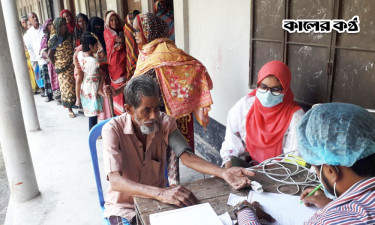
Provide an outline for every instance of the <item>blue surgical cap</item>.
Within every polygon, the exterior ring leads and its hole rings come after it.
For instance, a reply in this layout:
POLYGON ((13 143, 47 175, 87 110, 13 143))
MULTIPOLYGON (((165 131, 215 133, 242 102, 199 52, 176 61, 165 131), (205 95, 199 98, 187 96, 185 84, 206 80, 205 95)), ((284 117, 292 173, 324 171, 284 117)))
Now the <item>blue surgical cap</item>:
POLYGON ((357 161, 375 153, 375 119, 368 111, 361 107, 352 104, 342 103, 329 103, 315 106, 304 115, 298 127, 298 144, 300 153, 306 162, 315 165, 320 165, 324 164, 351 167, 357 161))

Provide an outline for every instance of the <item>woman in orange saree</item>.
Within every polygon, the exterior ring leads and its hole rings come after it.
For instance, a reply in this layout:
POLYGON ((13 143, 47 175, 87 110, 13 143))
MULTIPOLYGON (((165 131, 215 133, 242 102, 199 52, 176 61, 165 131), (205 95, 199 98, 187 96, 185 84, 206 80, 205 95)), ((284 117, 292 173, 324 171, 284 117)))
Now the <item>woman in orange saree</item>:
MULTIPOLYGON (((198 121, 202 126, 206 127, 209 121, 208 113, 210 109, 210 105, 213 104, 210 92, 213 86, 211 79, 206 69, 202 63, 182 50, 177 48, 173 41, 167 38, 169 30, 167 23, 150 12, 146 14, 139 14, 134 21, 133 25, 135 34, 135 38, 139 48, 139 53, 136 70, 134 76, 145 74, 152 76, 159 84, 161 92, 162 109, 165 108, 166 113, 176 118, 178 127, 193 150, 194 148, 194 141, 193 114, 198 121)), ((174 169, 169 167, 169 178, 171 178, 171 169, 174 169)), ((171 151, 172 156, 174 151, 171 151)), ((175 162, 168 162, 172 164, 175 162)))

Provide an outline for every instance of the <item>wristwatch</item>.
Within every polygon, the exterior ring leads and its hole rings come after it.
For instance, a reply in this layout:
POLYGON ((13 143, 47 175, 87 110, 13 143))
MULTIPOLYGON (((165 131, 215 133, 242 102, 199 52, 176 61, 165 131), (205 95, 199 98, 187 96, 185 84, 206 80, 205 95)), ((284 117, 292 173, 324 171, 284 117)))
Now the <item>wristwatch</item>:
POLYGON ((254 205, 250 204, 247 202, 242 202, 238 203, 237 205, 235 205, 234 209, 234 213, 237 217, 237 213, 245 208, 249 208, 250 209, 255 213, 256 213, 256 209, 254 205))

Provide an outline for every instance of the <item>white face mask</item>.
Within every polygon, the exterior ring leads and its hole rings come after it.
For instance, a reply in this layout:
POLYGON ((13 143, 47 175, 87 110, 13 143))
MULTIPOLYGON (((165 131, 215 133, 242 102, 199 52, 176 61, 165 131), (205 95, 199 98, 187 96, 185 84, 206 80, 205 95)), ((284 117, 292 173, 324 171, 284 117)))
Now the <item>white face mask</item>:
MULTIPOLYGON (((336 181, 335 181, 333 186, 334 194, 334 195, 331 194, 324 185, 322 181, 323 180, 322 177, 323 164, 320 169, 320 182, 322 185, 324 191, 324 195, 325 194, 327 198, 329 198, 333 200, 337 198, 336 189, 336 181)), ((336 170, 339 172, 339 171, 335 165, 336 170)))
POLYGON ((284 101, 283 100, 284 94, 281 94, 277 96, 272 95, 270 89, 268 92, 262 93, 258 91, 256 91, 256 96, 260 102, 264 107, 270 108, 275 106, 279 104, 284 101))

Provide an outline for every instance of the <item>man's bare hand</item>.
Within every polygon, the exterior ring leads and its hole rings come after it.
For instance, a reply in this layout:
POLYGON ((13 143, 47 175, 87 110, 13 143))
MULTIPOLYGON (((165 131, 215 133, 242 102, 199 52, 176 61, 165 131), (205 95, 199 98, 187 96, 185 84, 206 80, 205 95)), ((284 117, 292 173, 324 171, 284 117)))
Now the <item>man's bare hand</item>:
POLYGON ((322 190, 318 190, 311 196, 306 196, 315 188, 306 188, 301 195, 300 198, 304 203, 307 206, 314 205, 319 208, 322 208, 333 200, 327 198, 323 191, 322 190))
POLYGON ((168 204, 172 204, 177 206, 180 207, 190 206, 198 203, 197 199, 191 191, 181 186, 175 186, 177 187, 173 187, 162 189, 162 190, 157 199, 158 200, 164 203, 168 204))
POLYGON ((236 167, 232 167, 230 168, 224 169, 222 176, 225 181, 229 184, 236 190, 243 189, 241 188, 249 187, 251 183, 251 180, 247 177, 252 176, 254 176, 254 173, 244 168, 236 167))

